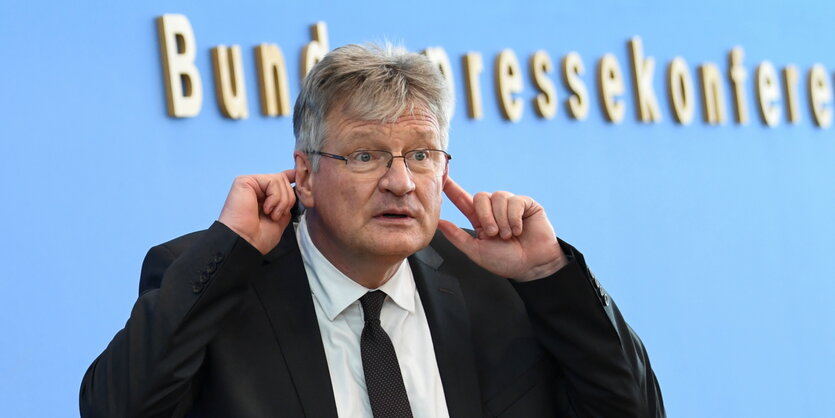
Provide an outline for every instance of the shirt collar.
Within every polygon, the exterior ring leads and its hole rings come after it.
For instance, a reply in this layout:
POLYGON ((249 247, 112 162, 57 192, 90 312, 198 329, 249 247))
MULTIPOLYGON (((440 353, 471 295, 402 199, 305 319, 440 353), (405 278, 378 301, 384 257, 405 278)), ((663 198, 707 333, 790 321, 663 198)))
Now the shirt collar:
MULTIPOLYGON (((299 218, 299 222, 295 225, 297 240, 306 270, 311 291, 319 302, 328 319, 332 321, 349 306, 369 291, 378 289, 368 289, 352 280, 336 268, 319 250, 312 241, 307 227, 306 218, 303 213, 299 218)), ((405 258, 392 277, 379 288, 387 294, 396 305, 410 313, 414 313, 416 288, 408 262, 405 258)))

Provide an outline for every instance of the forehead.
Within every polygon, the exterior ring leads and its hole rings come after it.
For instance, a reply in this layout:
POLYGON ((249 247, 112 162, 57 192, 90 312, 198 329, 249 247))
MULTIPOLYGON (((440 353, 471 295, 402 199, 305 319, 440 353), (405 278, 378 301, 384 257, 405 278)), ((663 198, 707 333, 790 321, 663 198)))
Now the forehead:
POLYGON ((382 146, 399 144, 406 146, 424 146, 439 147, 439 125, 436 118, 431 113, 417 109, 413 112, 401 116, 394 120, 387 121, 358 119, 348 116, 342 111, 334 110, 327 116, 327 141, 335 145, 351 145, 382 146))

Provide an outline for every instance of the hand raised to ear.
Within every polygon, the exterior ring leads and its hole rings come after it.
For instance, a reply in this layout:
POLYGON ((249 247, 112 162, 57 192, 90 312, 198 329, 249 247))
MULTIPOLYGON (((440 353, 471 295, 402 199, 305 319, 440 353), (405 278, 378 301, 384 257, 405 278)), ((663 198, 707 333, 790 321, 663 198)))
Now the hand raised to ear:
POLYGON ((514 195, 508 192, 500 191, 492 193, 480 192, 473 197, 449 177, 444 185, 444 192, 453 204, 467 217, 476 233, 476 238, 447 220, 439 220, 439 229, 451 242, 479 266, 497 275, 520 281, 528 281, 550 276, 568 263, 567 259, 559 245, 552 227, 543 208, 530 197, 514 195))
POLYGON ((291 219, 291 210, 296 202, 296 197, 291 184, 295 181, 295 169, 291 169, 275 174, 249 175, 237 177, 233 183, 218 220, 231 229, 246 240, 264 255, 277 245, 284 231, 291 219))

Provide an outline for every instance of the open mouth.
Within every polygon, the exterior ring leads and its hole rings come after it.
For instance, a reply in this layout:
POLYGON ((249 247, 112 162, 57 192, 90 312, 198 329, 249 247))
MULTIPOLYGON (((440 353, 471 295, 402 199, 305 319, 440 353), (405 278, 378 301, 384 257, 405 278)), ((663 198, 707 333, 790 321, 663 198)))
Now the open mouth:
POLYGON ((389 213, 385 213, 381 215, 381 216, 385 218, 395 218, 393 219, 400 218, 407 218, 408 216, 404 214, 389 213))

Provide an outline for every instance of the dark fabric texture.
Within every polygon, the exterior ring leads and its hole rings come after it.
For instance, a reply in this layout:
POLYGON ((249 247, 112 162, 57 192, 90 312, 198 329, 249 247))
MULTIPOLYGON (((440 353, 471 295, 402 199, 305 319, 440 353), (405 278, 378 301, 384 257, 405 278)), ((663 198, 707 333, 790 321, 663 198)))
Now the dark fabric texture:
MULTIPOLYGON (((217 222, 207 230, 184 236, 151 249, 143 264, 138 297, 127 323, 85 373, 80 392, 80 409, 82 417, 333 417, 337 416, 328 367, 306 274, 293 229, 288 227, 278 246, 265 256, 225 226, 217 222)), ((449 413, 453 417, 665 417, 660 390, 643 345, 623 319, 613 301, 589 271, 581 254, 565 243, 560 244, 573 261, 553 276, 529 283, 516 284, 481 269, 438 233, 429 246, 408 259, 428 322, 449 413)))
POLYGON ((412 414, 405 386, 394 347, 388 335, 382 327, 380 320, 380 314, 386 295, 383 291, 377 290, 365 294, 360 299, 364 315, 364 326, 360 340, 362 362, 368 395, 374 418, 411 418, 412 414))

